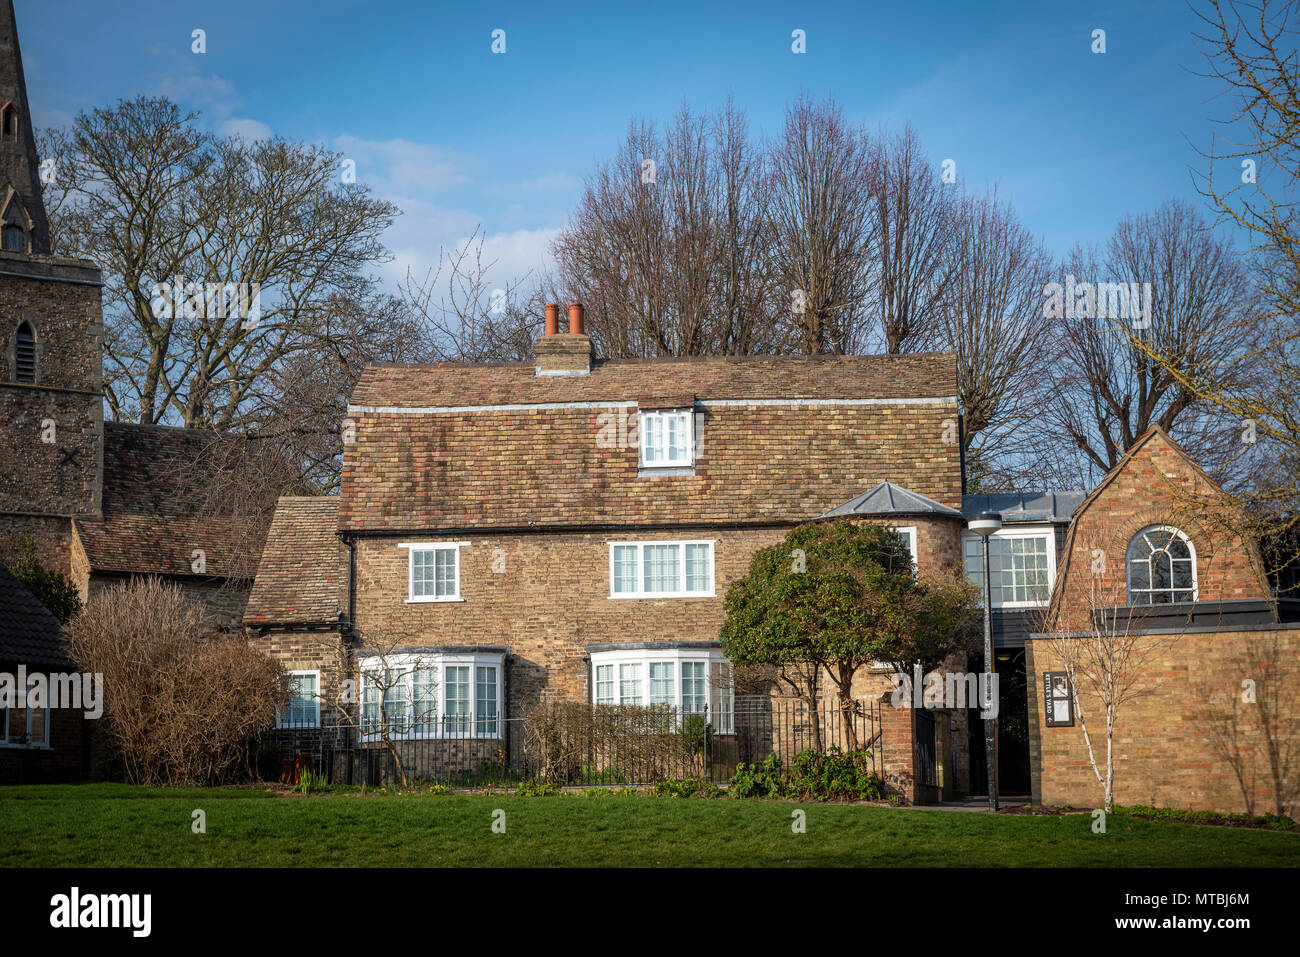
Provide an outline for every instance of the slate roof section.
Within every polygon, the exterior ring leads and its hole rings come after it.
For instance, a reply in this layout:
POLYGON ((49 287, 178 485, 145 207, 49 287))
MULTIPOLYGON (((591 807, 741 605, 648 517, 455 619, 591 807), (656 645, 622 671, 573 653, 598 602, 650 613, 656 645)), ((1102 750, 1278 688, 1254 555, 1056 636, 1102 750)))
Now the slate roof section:
POLYGON ((362 407, 441 408, 471 406, 596 401, 645 401, 659 406, 661 396, 694 396, 699 400, 802 398, 947 398, 957 394, 954 360, 948 353, 902 355, 786 357, 702 357, 611 360, 596 361, 589 375, 537 377, 532 363, 444 363, 423 366, 377 365, 366 367, 352 395, 350 405, 362 407))
POLYGON ((805 522, 864 490, 889 479, 954 508, 961 502, 960 454, 943 436, 958 417, 954 359, 950 353, 898 356, 736 357, 598 361, 589 375, 538 377, 528 364, 377 366, 366 368, 348 406, 356 437, 345 449, 338 529, 351 533, 467 533, 479 529, 652 529, 805 522), (640 469, 636 435, 638 408, 663 408, 693 401, 697 452, 694 468, 654 472, 640 469))
POLYGON ((279 499, 243 619, 246 624, 327 624, 337 622, 346 567, 346 550, 336 535, 339 500, 337 496, 324 497, 283 497, 279 499))
POLYGON ((823 518, 870 516, 907 515, 912 516, 934 515, 961 518, 963 513, 934 500, 887 481, 822 514, 823 518))
POLYGON ((35 596, 2 565, 0 565, 0 662, 15 665, 19 664, 64 667, 69 665, 60 622, 35 596))
POLYGON ((239 538, 229 519, 205 513, 201 469, 196 469, 213 443, 228 439, 213 431, 111 422, 104 423, 103 521, 77 520, 76 529, 93 572, 194 576, 192 552, 203 549, 207 577, 225 578, 237 562, 243 568, 242 557, 234 554, 239 538))
POLYGON ((962 512, 968 516, 989 512, 1001 513, 1004 523, 1043 523, 1068 524, 1072 516, 1089 493, 1082 491, 1043 491, 963 495, 962 512))

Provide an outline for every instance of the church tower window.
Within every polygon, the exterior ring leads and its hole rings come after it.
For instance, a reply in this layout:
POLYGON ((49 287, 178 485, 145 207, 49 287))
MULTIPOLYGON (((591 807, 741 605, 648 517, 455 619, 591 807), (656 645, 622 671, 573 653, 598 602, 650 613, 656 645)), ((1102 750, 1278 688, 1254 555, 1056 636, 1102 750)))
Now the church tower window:
POLYGON ((17 382, 34 383, 36 379, 36 353, 34 332, 30 324, 24 320, 18 327, 15 344, 15 369, 17 382))

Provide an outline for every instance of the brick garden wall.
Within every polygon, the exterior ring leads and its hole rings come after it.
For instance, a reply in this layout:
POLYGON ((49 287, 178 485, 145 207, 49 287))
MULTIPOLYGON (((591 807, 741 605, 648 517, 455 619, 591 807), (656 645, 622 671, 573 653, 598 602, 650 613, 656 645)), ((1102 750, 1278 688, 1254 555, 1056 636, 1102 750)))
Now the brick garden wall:
MULTIPOLYGON (((1209 714, 1240 694, 1245 677, 1261 684, 1270 677, 1260 669, 1251 667, 1252 644, 1277 638, 1282 659, 1291 669, 1274 677, 1284 683, 1281 730, 1292 736, 1300 733, 1300 689, 1294 664, 1300 656, 1300 629, 1192 633, 1179 636, 1152 636, 1142 639, 1139 654, 1149 656, 1138 674, 1143 693, 1120 708, 1115 737, 1115 802, 1185 809, 1239 812, 1246 810, 1245 799, 1231 766, 1210 747, 1215 724, 1209 714)), ((1031 773, 1034 803, 1100 808, 1103 794, 1089 762, 1080 726, 1047 728, 1042 698, 1042 672, 1060 670, 1060 662, 1042 638, 1026 642, 1031 773)), ((1248 787, 1257 799, 1256 814, 1273 810, 1273 789, 1260 735, 1250 732, 1249 704, 1242 704, 1243 753, 1250 767, 1248 787)), ((1105 734, 1101 705, 1081 688, 1089 731, 1104 774, 1105 734)))

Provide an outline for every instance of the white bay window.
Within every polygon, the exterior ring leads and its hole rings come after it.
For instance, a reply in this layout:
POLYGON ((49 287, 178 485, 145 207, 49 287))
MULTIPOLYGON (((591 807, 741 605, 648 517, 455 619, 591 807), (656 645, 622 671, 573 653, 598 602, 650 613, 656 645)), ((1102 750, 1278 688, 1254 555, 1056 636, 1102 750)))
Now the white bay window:
POLYGON ((450 653, 411 653, 360 658, 362 684, 361 733, 362 741, 377 741, 386 735, 395 739, 455 737, 497 738, 502 736, 502 717, 504 654, 497 652, 450 653))
POLYGON ((717 733, 732 733, 734 718, 732 666, 717 648, 701 647, 677 647, 666 645, 659 647, 592 651, 592 700, 595 705, 659 706, 672 708, 678 716, 696 714, 705 716, 717 733))

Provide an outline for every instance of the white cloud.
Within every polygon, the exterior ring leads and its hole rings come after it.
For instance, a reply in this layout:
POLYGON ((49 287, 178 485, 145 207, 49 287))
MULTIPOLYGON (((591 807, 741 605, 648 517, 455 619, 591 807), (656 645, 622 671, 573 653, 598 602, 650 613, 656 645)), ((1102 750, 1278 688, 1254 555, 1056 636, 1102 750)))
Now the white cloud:
MULTIPOLYGON (((547 250, 559 227, 500 230, 501 216, 490 218, 464 205, 465 187, 473 184, 474 158, 440 147, 398 139, 377 141, 342 134, 333 140, 333 148, 356 163, 357 183, 367 185, 375 196, 393 202, 402 212, 383 238, 394 258, 381 268, 381 276, 391 288, 405 279, 409 272, 420 279, 431 269, 437 271, 442 250, 459 248, 477 230, 483 240, 482 261, 489 269, 490 284, 503 288, 532 272, 534 276, 549 265, 547 250)), ((561 174, 539 177, 530 187, 537 190, 567 189, 577 184, 561 174)), ((499 190, 487 190, 485 195, 497 194, 499 190)))
POLYGON ((458 168, 464 163, 450 151, 401 139, 382 141, 366 140, 350 135, 341 135, 334 140, 334 148, 346 157, 356 161, 358 182, 365 182, 377 193, 391 199, 397 194, 425 195, 467 182, 468 178, 458 168))
POLYGON ((249 142, 271 138, 272 130, 266 123, 250 118, 233 117, 220 124, 219 131, 222 135, 227 137, 238 136, 249 142))
POLYGON ((183 105, 194 106, 217 117, 228 117, 241 103, 233 83, 217 75, 182 74, 165 76, 158 84, 154 94, 165 96, 183 105))

